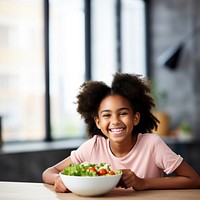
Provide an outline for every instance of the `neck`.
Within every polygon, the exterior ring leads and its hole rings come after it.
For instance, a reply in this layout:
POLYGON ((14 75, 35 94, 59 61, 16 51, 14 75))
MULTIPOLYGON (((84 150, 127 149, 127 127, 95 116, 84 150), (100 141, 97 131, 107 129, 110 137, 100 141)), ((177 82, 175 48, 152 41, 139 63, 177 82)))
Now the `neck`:
POLYGON ((137 135, 133 135, 132 137, 131 135, 131 138, 127 140, 122 143, 116 144, 117 143, 112 144, 110 141, 110 148, 114 156, 115 155, 117 157, 122 157, 129 153, 136 143, 137 139, 137 135))

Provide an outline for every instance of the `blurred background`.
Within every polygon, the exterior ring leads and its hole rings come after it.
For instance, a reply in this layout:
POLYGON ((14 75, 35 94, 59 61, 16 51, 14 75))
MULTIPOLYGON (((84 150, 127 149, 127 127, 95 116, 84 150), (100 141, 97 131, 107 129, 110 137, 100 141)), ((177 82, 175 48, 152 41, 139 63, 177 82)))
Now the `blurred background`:
POLYGON ((180 154, 200 173, 200 160, 198 154, 200 150, 200 129, 199 125, 200 105, 200 55, 200 17, 199 10, 200 0, 65 0, 0 0, 0 146, 0 180, 29 181, 41 182, 41 174, 44 169, 68 156, 71 150, 76 149, 85 139, 85 126, 76 111, 76 95, 81 84, 86 80, 101 80, 109 84, 115 71, 140 74, 151 79, 153 92, 156 102, 155 114, 160 119, 161 123, 157 132, 173 150, 180 154))

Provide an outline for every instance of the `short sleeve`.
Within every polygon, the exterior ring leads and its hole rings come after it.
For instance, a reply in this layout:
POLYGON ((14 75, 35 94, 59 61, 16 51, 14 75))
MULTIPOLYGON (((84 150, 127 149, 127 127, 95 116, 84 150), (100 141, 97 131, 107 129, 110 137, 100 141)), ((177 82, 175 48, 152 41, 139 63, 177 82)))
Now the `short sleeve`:
POLYGON ((94 136, 94 137, 90 139, 85 142, 76 150, 74 150, 72 151, 70 156, 73 163, 78 164, 83 163, 81 162, 86 162, 87 160, 87 163, 90 159, 91 153, 93 148, 96 141, 96 136, 94 136))
POLYGON ((170 148, 158 135, 155 135, 153 149, 153 154, 156 164, 159 168, 163 169, 163 170, 166 174, 170 174, 171 173, 180 165, 183 160, 183 158, 179 155, 178 155, 173 151, 170 148))

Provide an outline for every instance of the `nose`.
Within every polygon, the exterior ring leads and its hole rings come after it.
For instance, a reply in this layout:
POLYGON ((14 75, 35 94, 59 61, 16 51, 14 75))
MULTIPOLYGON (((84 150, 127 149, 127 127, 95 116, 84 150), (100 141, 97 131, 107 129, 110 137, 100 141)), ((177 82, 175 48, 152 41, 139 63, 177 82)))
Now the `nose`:
POLYGON ((116 125, 120 124, 120 120, 119 117, 115 116, 112 117, 112 122, 110 122, 114 125, 116 125))

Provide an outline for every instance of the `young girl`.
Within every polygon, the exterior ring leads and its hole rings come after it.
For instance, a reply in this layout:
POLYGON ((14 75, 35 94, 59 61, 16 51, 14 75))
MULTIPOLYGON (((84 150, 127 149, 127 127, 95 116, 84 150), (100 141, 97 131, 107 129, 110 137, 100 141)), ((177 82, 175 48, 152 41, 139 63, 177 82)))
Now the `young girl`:
POLYGON ((112 82, 111 87, 107 86, 104 82, 92 81, 85 82, 81 87, 77 99, 77 110, 84 119, 87 126, 88 135, 90 138, 76 150, 71 152, 71 155, 59 163, 47 169, 43 173, 43 182, 54 185, 55 192, 64 192, 69 191, 62 182, 59 176, 59 172, 72 163, 79 164, 83 162, 93 163, 97 164, 103 162, 111 165, 112 169, 116 170, 121 169, 123 174, 118 186, 124 188, 132 188, 135 190, 160 189, 196 188, 200 187, 200 176, 185 162, 181 156, 175 153, 163 142, 159 136, 155 134, 151 134, 152 130, 157 128, 158 121, 151 112, 152 109, 155 105, 151 95, 150 85, 148 80, 138 75, 130 74, 116 73, 112 82), (167 174, 173 173, 177 176, 163 177, 163 171, 167 174))

